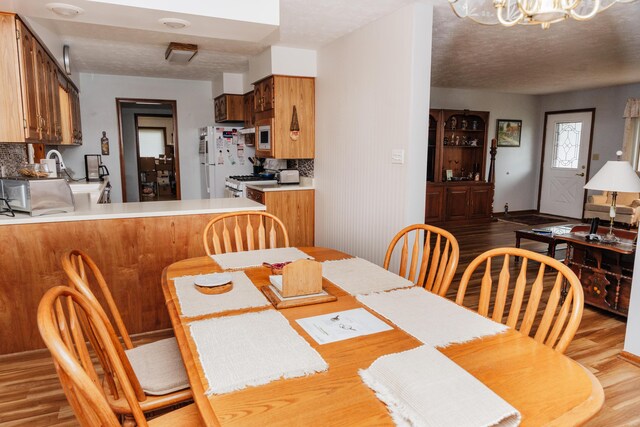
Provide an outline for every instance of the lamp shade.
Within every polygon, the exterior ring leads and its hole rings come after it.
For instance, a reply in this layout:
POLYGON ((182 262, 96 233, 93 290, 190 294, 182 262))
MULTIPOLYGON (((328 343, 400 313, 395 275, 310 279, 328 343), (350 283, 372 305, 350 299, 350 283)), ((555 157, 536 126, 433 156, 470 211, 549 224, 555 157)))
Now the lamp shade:
POLYGON ((635 172, 628 161, 608 161, 592 178, 584 187, 585 189, 615 192, 640 192, 640 179, 635 172))

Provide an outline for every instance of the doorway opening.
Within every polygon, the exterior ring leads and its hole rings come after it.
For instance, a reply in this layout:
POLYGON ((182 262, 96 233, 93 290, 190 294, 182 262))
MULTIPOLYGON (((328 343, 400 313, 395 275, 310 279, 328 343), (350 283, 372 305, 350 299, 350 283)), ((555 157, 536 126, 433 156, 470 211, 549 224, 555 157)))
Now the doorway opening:
POLYGON ((170 200, 180 200, 180 181, 176 102, 171 100, 128 99, 116 98, 119 125, 121 177, 124 202, 140 202, 170 200))
POLYGON ((542 213, 572 218, 582 218, 587 193, 584 189, 589 173, 593 129, 595 109, 546 112, 544 126, 540 184, 538 195, 538 211, 542 213))

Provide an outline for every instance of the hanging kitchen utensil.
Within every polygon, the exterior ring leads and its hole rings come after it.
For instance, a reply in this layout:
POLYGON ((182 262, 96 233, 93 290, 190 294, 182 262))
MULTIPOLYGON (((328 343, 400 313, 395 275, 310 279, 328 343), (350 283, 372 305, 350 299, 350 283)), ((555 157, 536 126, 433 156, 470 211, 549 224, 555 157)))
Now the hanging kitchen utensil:
POLYGON ((295 105, 293 107, 291 126, 290 124, 290 139, 296 142, 299 138, 300 129, 298 120, 297 109, 295 105))

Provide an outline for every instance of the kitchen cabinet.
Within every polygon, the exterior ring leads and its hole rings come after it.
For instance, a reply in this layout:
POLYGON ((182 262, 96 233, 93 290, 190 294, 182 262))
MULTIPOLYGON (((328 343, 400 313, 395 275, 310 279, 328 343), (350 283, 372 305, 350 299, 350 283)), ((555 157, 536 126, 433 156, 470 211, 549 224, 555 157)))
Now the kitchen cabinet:
MULTIPOLYGON (((40 126, 38 107, 38 96, 36 76, 36 65, 35 61, 36 55, 36 46, 37 42, 29 30, 23 25, 21 21, 16 20, 18 35, 18 53, 20 58, 20 62, 22 93, 22 109, 24 116, 24 137, 26 141, 33 142, 37 142, 40 138, 39 132, 40 126)), ((14 104, 19 106, 19 103, 14 104)))
MULTIPOLYGON (((76 97, 74 101, 78 119, 73 120, 79 127, 79 100, 77 96, 77 89, 64 75, 47 49, 16 15, 0 12, 0 81, 0 90, 3 100, 0 104, 0 116, 3 126, 0 126, 0 142, 35 143, 53 145, 63 143, 63 104, 66 100, 60 97, 60 82, 61 76, 67 86, 75 88, 76 97)), ((37 154, 44 151, 44 146, 35 146, 37 154)), ((81 132, 79 132, 75 142, 81 141, 81 132)))
POLYGON ((256 148, 256 156, 261 157, 269 157, 281 159, 308 159, 314 157, 315 149, 315 79, 308 77, 298 77, 275 75, 254 83, 254 100, 256 131, 259 124, 270 126, 271 147, 267 149, 261 148, 259 144, 256 148))
POLYGON ((428 134, 427 183, 425 213, 425 223, 434 224, 471 221, 478 222, 492 220, 494 184, 485 181, 488 147, 488 128, 489 112, 462 110, 436 110, 430 110, 428 134))
POLYGON ((243 111, 244 99, 243 95, 223 94, 214 99, 215 123, 234 122, 243 122, 244 118, 243 111))
POLYGON ((79 93, 77 89, 71 84, 69 84, 68 93, 68 99, 70 107, 70 120, 72 139, 72 143, 78 145, 82 144, 83 139, 81 124, 79 93))
POLYGON ((271 110, 273 109, 274 101, 274 76, 272 76, 267 78, 260 81, 254 83, 254 107, 255 113, 259 113, 271 110))
POLYGON ((255 126, 254 98, 254 92, 252 91, 243 95, 243 106, 244 128, 250 128, 255 126))
POLYGON ((286 228, 289 236, 290 246, 314 246, 314 229, 315 195, 313 189, 305 190, 290 190, 272 191, 274 190, 262 191, 251 187, 247 187, 247 198, 266 205, 266 211, 276 216, 282 221, 286 228))

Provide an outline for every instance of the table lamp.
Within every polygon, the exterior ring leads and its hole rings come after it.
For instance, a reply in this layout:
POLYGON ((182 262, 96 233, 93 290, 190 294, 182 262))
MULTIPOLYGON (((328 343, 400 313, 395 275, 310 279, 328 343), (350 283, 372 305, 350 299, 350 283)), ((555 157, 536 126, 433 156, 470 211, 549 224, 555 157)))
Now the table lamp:
MULTIPOLYGON (((640 179, 628 161, 619 161, 608 161, 589 181, 584 187, 584 189, 606 191, 611 193, 610 222, 609 233, 605 236, 604 241, 613 242, 618 240, 613 231, 613 226, 616 213, 616 200, 618 192, 640 192, 640 179)), ((623 153, 619 151, 615 154, 619 156, 623 153)))

